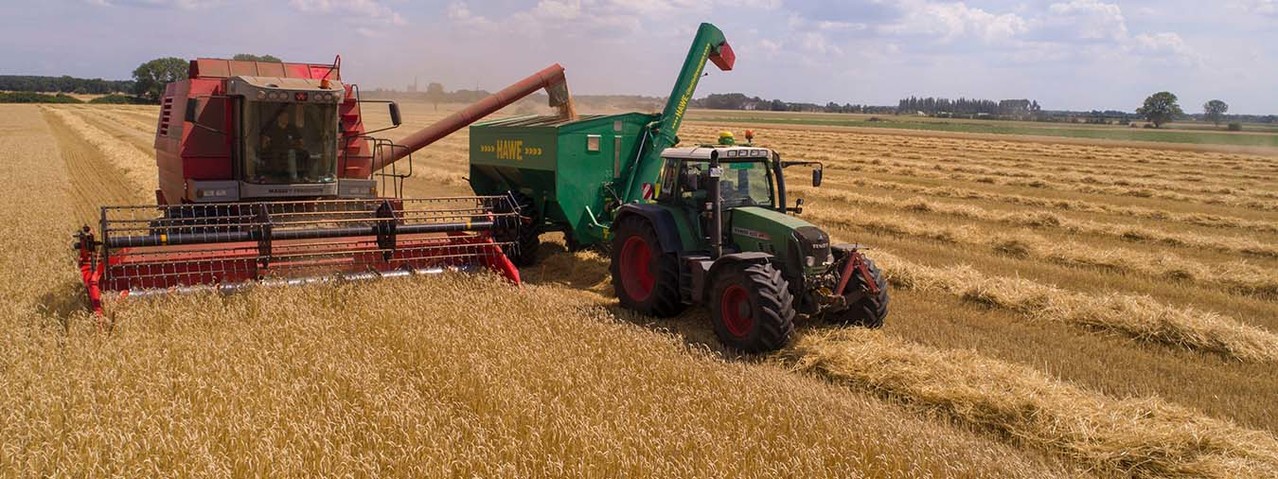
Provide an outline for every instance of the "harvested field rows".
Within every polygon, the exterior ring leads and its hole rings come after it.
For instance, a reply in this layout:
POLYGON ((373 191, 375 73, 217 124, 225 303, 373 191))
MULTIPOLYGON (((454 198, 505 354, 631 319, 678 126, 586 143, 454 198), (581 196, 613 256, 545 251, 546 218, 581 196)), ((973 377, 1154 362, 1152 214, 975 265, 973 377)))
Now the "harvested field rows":
MULTIPOLYGON (((0 280, 0 291, 19 300, 6 305, 0 347, 0 470, 29 475, 349 475, 561 475, 656 474, 689 477, 863 474, 881 476, 1047 477, 1078 474, 1074 466, 1036 451, 1026 451, 981 433, 915 415, 909 408, 771 366, 725 362, 716 355, 688 348, 676 337, 649 330, 561 288, 528 286, 519 292, 490 277, 425 278, 313 288, 262 289, 232 296, 205 294, 113 303, 110 334, 98 334, 86 313, 67 246, 61 240, 76 226, 58 211, 82 208, 111 198, 63 196, 57 187, 48 195, 9 198, 0 213, 23 234, 5 236, 7 271, 31 271, 0 280)), ((57 154, 69 139, 55 138, 33 106, 0 117, 34 133, 0 137, 5 151, 20 152, 35 163, 5 161, 6 171, 21 188, 59 182, 72 167, 57 154)), ((102 183, 128 184, 128 176, 115 164, 100 170, 102 183)), ((95 158, 108 163, 121 158, 99 149, 95 158)))
MULTIPOLYGON (((704 311, 661 322, 615 310, 605 260, 593 252, 568 253, 552 242, 541 265, 523 272, 530 285, 516 292, 484 277, 435 278, 114 302, 111 335, 96 335, 78 300, 15 304, 0 357, 0 408, 11 411, 0 432, 0 469, 39 474, 137 475, 157 471, 224 474, 600 475, 749 476, 863 475, 877 477, 1050 475, 1264 477, 1278 471, 1278 419, 1267 406, 1278 386, 1274 258, 1277 214, 1243 204, 1210 203, 1215 184, 1188 180, 1207 163, 1250 182, 1228 201, 1262 201, 1278 174, 1278 161, 1248 155, 757 129, 761 140, 791 158, 820 158, 829 167, 823 189, 794 188, 812 204, 803 215, 841 238, 883 247, 872 252, 897 286, 895 312, 882 332, 805 325, 793 347, 771 357, 739 360, 714 344, 704 311), (1079 175, 1101 175, 1109 163, 1158 175, 1123 186, 1106 177, 1081 190, 1052 170, 1057 161, 1079 175), (1156 188, 1186 197, 1135 197, 1115 188, 1156 188), (1007 184, 1013 181, 1052 181, 1051 188, 1007 184), (897 165, 872 164, 874 155, 887 152, 897 165), (990 156, 1009 164, 964 165, 990 156), (1042 168, 1015 168, 1031 158, 1042 168), (1152 292, 1158 280, 1173 286, 1152 292)), ((104 181, 148 193, 143 158, 149 134, 145 108, 78 108, 46 113, 54 133, 22 140, 56 145, 64 152, 50 161, 75 177, 73 169, 97 160, 104 181)), ((404 190, 414 196, 465 192, 465 131, 415 155, 415 173, 404 190)), ((74 272, 30 286, 0 285, 32 298, 76 297, 74 272)), ((55 201, 52 207, 85 211, 116 192, 87 190, 55 201)), ((406 104, 403 135, 448 113, 406 104)), ((682 134, 688 142, 712 137, 718 126, 689 123, 682 134)), ((58 230, 64 223, 14 217, 24 228, 58 230)), ((43 182, 63 171, 14 171, 43 182)), ((24 244, 27 251, 64 251, 64 246, 24 244)), ((70 268, 69 255, 47 254, 70 268)))
POLYGON ((1278 257, 1278 247, 1251 237, 1242 236, 1208 235, 1193 233, 1166 231, 1149 227, 1108 221, 1104 222, 1073 219, 1054 212, 1008 212, 983 208, 969 204, 956 204, 935 198, 911 196, 906 199, 898 200, 888 195, 869 195, 831 189, 817 189, 795 188, 805 194, 838 202, 877 208, 882 207, 915 213, 930 213, 961 218, 1046 230, 1058 229, 1069 233, 1111 237, 1134 242, 1147 241, 1172 246, 1198 249, 1205 248, 1226 252, 1268 257, 1278 257))
MULTIPOLYGON (((1278 299, 1278 273, 1273 269, 1251 264, 1243 260, 1207 264, 1170 252, 1154 254, 1127 248, 1097 248, 1081 242, 1055 241, 1030 233, 1012 232, 991 237, 975 228, 940 226, 897 215, 866 213, 851 216, 840 214, 845 210, 816 206, 811 208, 810 218, 823 223, 856 227, 888 234, 926 238, 946 243, 990 248, 993 252, 1013 257, 1050 262, 1070 266, 1084 266, 1097 267, 1169 280, 1199 282, 1205 287, 1268 299, 1278 299)), ((1037 221, 1032 217, 1024 217, 1013 221, 1037 221)), ((908 210, 916 205, 907 205, 908 210)))

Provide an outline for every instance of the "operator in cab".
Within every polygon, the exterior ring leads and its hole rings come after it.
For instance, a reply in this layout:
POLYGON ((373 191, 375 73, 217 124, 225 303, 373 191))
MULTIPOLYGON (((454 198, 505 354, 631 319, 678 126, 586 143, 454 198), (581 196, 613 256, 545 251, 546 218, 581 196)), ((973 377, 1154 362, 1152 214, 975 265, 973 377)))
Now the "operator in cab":
POLYGON ((299 172, 309 170, 310 153, 305 148, 303 132, 294 122, 292 113, 289 108, 282 108, 276 114, 274 120, 268 123, 260 135, 260 157, 264 164, 262 173, 266 176, 281 180, 292 181, 299 181, 299 172))

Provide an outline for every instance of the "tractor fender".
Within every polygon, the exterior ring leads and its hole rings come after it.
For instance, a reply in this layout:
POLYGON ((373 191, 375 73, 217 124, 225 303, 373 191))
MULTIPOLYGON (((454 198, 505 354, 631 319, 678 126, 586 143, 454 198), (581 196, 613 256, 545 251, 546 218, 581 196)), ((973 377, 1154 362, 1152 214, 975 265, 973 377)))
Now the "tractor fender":
POLYGON ((652 225, 663 253, 678 253, 684 249, 678 231, 678 226, 671 212, 666 209, 654 205, 642 204, 625 204, 619 208, 613 224, 620 223, 626 216, 637 215, 644 218, 652 225))
POLYGON ((699 302, 704 302, 708 300, 709 288, 713 283, 715 278, 725 266, 739 263, 760 264, 770 263, 774 258, 772 254, 761 252, 743 252, 723 255, 713 261, 708 270, 701 274, 698 268, 693 268, 692 297, 699 302))

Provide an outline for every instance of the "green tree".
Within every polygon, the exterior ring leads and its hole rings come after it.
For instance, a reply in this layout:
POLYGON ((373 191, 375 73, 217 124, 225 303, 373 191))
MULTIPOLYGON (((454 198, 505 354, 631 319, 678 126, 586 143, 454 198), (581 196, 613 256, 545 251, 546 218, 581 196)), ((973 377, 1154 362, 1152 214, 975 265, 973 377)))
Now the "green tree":
POLYGON ((258 55, 243 53, 233 55, 232 60, 241 61, 254 61, 265 62, 282 63, 282 60, 272 55, 258 55))
POLYGON ((438 106, 445 96, 445 91, 443 85, 437 82, 432 82, 428 84, 425 92, 426 98, 433 103, 435 111, 438 111, 438 106))
POLYGON ((1204 111, 1204 115, 1207 120, 1212 121, 1217 127, 1220 124, 1229 108, 1228 104, 1223 101, 1214 98, 1203 105, 1204 111))
POLYGON ((133 71, 135 94, 150 101, 158 101, 163 94, 166 84, 185 78, 188 72, 189 62, 185 59, 173 57, 167 57, 152 60, 142 64, 133 71))
POLYGON ((1137 109, 1136 113, 1154 124, 1156 128, 1161 126, 1166 123, 1170 123, 1175 118, 1184 114, 1177 102, 1179 101, 1176 96, 1169 92, 1164 91, 1153 94, 1146 99, 1143 106, 1137 109))

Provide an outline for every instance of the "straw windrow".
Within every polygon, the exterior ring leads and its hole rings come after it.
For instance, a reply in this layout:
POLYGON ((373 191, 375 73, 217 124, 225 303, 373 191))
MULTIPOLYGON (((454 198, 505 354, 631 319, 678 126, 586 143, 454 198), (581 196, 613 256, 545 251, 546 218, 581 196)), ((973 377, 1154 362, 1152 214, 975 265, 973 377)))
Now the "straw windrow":
POLYGON ((1100 330, 1117 332, 1141 341, 1224 355, 1241 360, 1271 362, 1278 361, 1278 335, 1218 313, 1170 306, 1147 297, 1116 293, 1093 295, 1064 290, 1025 279, 988 276, 968 266, 932 267, 908 261, 878 249, 874 255, 894 286, 952 294, 970 301, 1014 311, 1034 320, 1058 321, 1100 330))
POLYGON ((869 389, 904 402, 942 413, 958 420, 1006 435, 1010 439, 1088 464, 1103 474, 1141 477, 1195 476, 1200 477, 1272 477, 1278 469, 1278 441, 1268 434, 1239 427, 1229 422, 1205 417, 1190 410, 1155 399, 1114 399, 1091 393, 1046 376, 1032 369, 994 360, 967 351, 941 351, 898 340, 877 331, 850 329, 804 335, 780 357, 795 369, 810 372, 841 384, 869 389))

